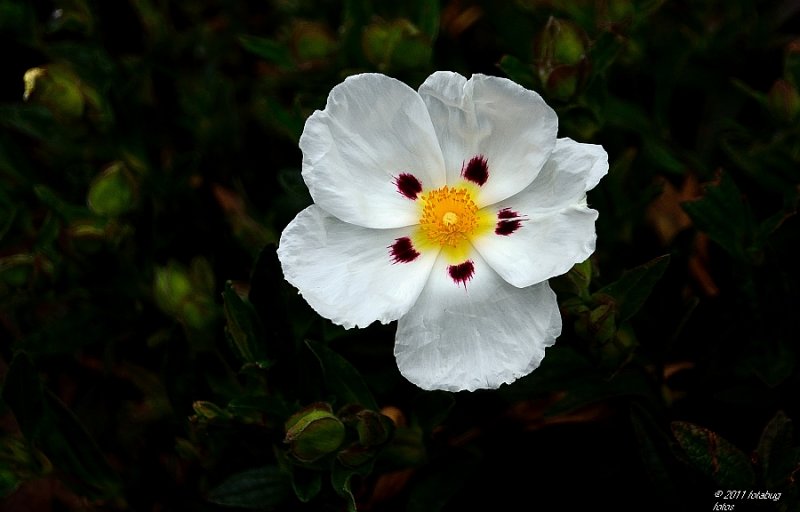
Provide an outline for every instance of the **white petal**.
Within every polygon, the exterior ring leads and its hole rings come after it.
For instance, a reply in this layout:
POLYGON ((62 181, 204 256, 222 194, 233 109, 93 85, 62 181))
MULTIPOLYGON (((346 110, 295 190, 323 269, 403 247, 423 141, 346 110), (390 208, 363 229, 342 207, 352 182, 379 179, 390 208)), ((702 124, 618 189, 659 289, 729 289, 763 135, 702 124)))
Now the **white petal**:
POLYGON ((594 252, 596 236, 594 224, 599 213, 586 207, 586 192, 594 187, 608 171, 608 156, 602 146, 575 142, 567 137, 558 140, 550 158, 534 181, 522 192, 489 207, 494 213, 505 209, 519 214, 522 219, 517 230, 507 235, 488 234, 473 241, 475 247, 492 267, 508 282, 519 287, 529 286, 566 272, 576 263, 584 260, 594 252))
POLYGON ((324 317, 347 328, 355 326, 365 327, 376 320, 386 323, 397 319, 409 310, 422 290, 436 258, 436 252, 423 252, 413 261, 406 263, 393 263, 389 248, 396 240, 408 235, 408 229, 377 229, 365 228, 342 222, 316 205, 312 205, 298 214, 282 233, 277 252, 286 280, 297 288, 314 310, 324 317))
POLYGON ((443 159, 427 109, 419 95, 402 82, 380 74, 361 74, 349 77, 330 92, 325 109, 312 114, 306 122, 300 141, 303 157, 302 175, 316 204, 344 221, 366 227, 387 228, 411 225, 417 222, 418 213, 414 201, 399 193, 393 180, 401 173, 410 173, 420 181, 424 189, 437 188, 445 184, 443 159))
POLYGON ((603 176, 608 172, 608 155, 601 145, 580 143, 568 138, 562 138, 557 141, 554 151, 538 176, 526 189, 497 206, 523 209, 527 213, 542 212, 584 203, 587 191, 595 187, 603 176))
POLYGON ((475 156, 483 155, 488 162, 489 176, 478 197, 479 207, 497 202, 521 191, 535 178, 548 158, 555 145, 558 121, 555 113, 538 94, 507 79, 475 74, 468 80, 454 72, 436 72, 421 85, 419 91, 430 113, 444 156, 448 185, 460 182, 462 166, 475 156))
POLYGON ((395 354, 400 371, 410 381, 424 389, 440 389, 452 391, 499 387, 502 383, 510 383, 536 369, 544 356, 546 347, 552 345, 561 331, 561 319, 555 295, 546 283, 522 289, 511 286, 490 269, 478 254, 474 254, 475 273, 465 286, 456 285, 448 275, 445 258, 438 258, 425 288, 410 311, 399 320, 395 348, 395 354))
MULTIPOLYGON (((574 206, 566 209, 547 212, 540 215, 533 213, 520 222, 520 228, 508 235, 498 235, 493 232, 472 241, 473 245, 493 269, 512 285, 519 287, 526 287, 566 272, 576 263, 583 261, 594 252, 596 239, 595 222, 599 213, 585 206, 574 206)), ((525 214, 525 207, 513 205, 512 210, 525 214)), ((503 203, 513 204, 512 199, 503 203)), ((492 209, 501 205, 492 205, 492 209)))

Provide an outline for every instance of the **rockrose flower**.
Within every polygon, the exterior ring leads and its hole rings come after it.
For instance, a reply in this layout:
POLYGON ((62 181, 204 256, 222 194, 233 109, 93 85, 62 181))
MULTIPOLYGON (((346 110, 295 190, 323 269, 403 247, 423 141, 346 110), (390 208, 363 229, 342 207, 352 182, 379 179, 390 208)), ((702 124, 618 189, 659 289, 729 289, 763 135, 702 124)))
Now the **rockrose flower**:
POLYGON ((588 208, 586 195, 608 171, 607 155, 601 146, 579 143, 567 138, 557 139, 557 116, 538 94, 502 78, 474 74, 469 80, 452 72, 435 72, 415 91, 401 82, 380 74, 353 75, 332 89, 324 109, 310 115, 299 142, 303 153, 302 175, 315 203, 299 213, 281 234, 278 255, 286 278, 319 314, 347 328, 398 321, 394 352, 401 374, 421 388, 457 391, 499 387, 535 370, 562 329, 557 299, 546 280, 564 273, 594 252, 596 211, 588 208))

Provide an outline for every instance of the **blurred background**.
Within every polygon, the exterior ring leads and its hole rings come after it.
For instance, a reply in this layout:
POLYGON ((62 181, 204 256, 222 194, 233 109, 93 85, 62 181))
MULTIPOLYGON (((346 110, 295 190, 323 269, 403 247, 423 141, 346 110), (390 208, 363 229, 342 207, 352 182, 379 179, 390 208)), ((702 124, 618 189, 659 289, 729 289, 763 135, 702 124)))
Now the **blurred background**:
POLYGON ((0 0, 0 381, 0 510, 42 511, 300 510, 341 511, 577 510, 603 506, 618 510, 714 510, 800 510, 800 459, 795 422, 800 420, 798 220, 795 214, 800 187, 800 3, 789 0, 688 1, 670 0, 333 1, 0 0), (317 316, 283 279, 274 250, 281 229, 311 201, 300 175, 298 140, 306 118, 347 75, 366 71, 388 73, 415 88, 435 69, 504 76, 540 93, 559 114, 559 135, 605 146, 611 171, 588 198, 599 212, 597 252, 552 283, 560 302, 565 330, 536 372, 498 390, 469 393, 423 392, 400 377, 392 353, 395 324, 347 331, 317 316))

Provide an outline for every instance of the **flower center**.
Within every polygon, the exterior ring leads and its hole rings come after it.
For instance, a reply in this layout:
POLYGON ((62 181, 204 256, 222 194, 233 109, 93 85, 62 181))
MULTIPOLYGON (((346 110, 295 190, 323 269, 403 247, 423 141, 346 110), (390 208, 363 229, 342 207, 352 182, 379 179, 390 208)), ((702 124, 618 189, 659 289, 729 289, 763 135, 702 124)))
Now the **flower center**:
POLYGON ((442 218, 443 223, 448 226, 455 225, 458 221, 458 217, 456 213, 447 211, 442 218))
POLYGON ((429 191, 421 196, 423 208, 420 220, 420 226, 427 239, 443 247, 455 248, 469 239, 479 225, 478 209, 473 199, 473 195, 468 189, 444 186, 438 189, 429 191))

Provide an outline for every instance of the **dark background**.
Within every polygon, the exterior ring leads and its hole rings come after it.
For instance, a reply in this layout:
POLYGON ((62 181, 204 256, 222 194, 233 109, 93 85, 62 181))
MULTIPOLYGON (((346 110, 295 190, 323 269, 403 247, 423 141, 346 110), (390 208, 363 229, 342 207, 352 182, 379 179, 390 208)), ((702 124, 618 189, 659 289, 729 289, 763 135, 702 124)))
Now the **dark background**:
POLYGON ((712 510, 716 503, 735 504, 735 510, 800 510, 800 456, 793 419, 798 419, 798 200, 800 177, 800 3, 792 1, 411 1, 395 7, 365 0, 331 1, 0 0, 0 379, 0 493, 3 510, 224 510, 228 509, 414 511, 513 510, 712 510), (499 390, 468 393, 423 392, 402 379, 391 356, 395 325, 346 331, 318 317, 283 279, 274 250, 281 229, 311 201, 300 176, 298 139, 306 119, 346 75, 380 71, 416 87, 435 69, 505 76, 540 93, 559 114, 559 135, 605 146, 611 170, 588 199, 599 212, 597 251, 588 262, 551 281, 563 310, 564 332, 535 373, 499 390), (285 431, 313 404, 331 411, 289 443, 285 431), (751 491, 781 492, 777 501, 742 499, 751 491), (313 444, 311 461, 300 442, 313 444))

